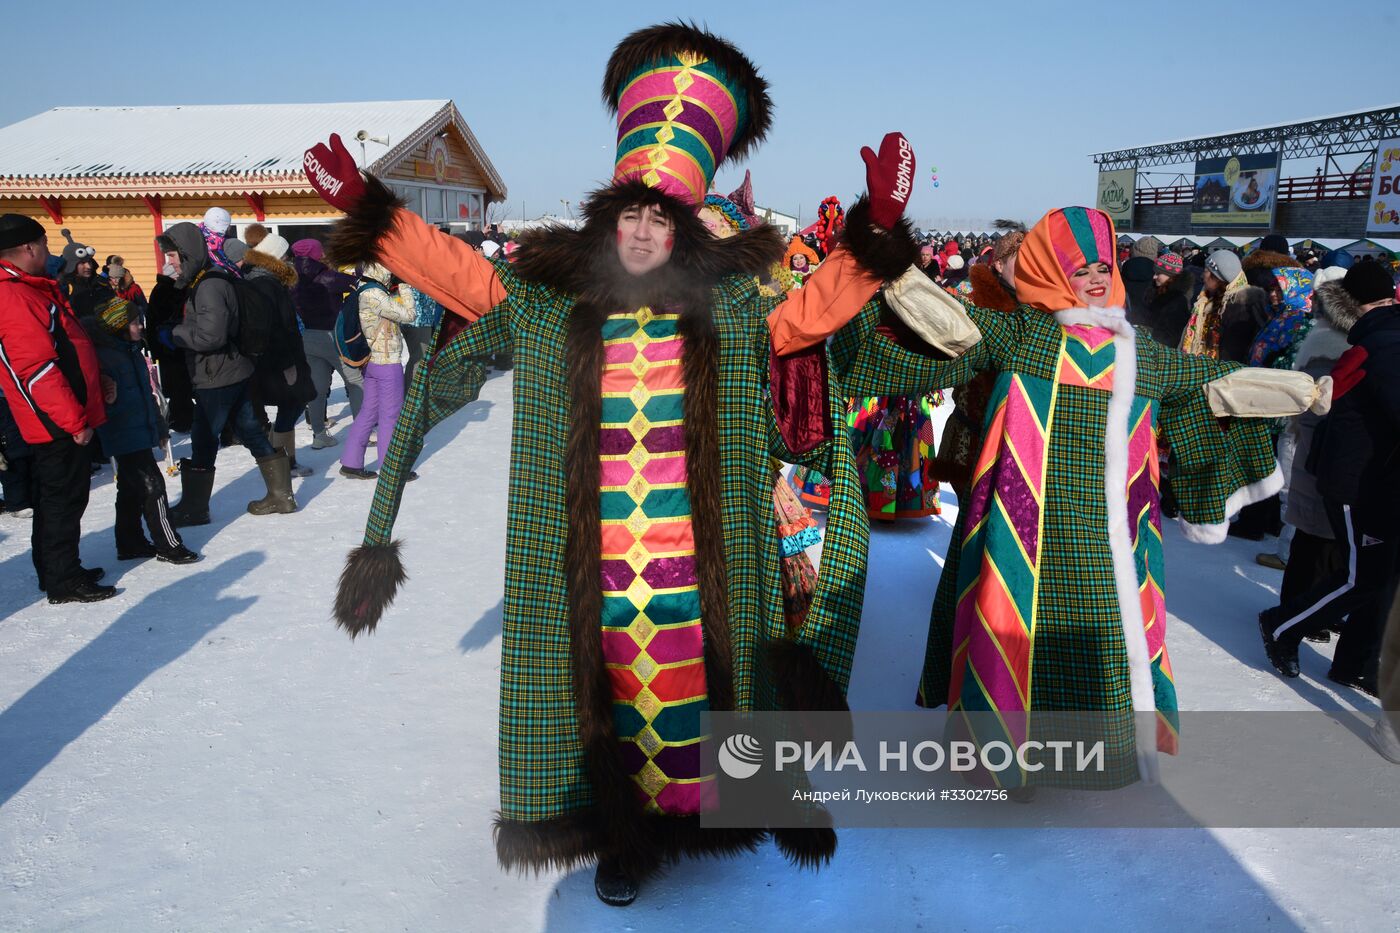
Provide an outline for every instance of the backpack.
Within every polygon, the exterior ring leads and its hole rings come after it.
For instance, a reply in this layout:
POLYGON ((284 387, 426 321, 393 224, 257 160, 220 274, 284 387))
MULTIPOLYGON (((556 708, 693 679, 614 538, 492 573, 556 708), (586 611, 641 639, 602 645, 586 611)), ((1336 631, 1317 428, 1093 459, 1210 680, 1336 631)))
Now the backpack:
POLYGON ((387 293, 387 288, 374 280, 361 281, 357 286, 342 302, 333 333, 340 359, 349 366, 360 368, 366 365, 370 358, 370 346, 361 329, 359 309, 359 298, 362 292, 371 288, 379 288, 387 293))
POLYGON ((217 270, 211 270, 205 274, 201 282, 216 278, 228 282, 234 290, 237 307, 237 312, 232 321, 228 338, 230 346, 241 355, 255 361, 272 346, 279 323, 277 310, 264 294, 254 288, 245 280, 217 270))

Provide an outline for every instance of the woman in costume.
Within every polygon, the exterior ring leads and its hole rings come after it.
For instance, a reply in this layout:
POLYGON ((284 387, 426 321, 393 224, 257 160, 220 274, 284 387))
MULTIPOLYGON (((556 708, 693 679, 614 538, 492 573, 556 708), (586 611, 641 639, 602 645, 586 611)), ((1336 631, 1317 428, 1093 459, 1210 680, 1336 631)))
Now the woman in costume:
MULTIPOLYGON (((372 629, 404 575, 392 529, 405 478, 427 429, 474 397, 485 375, 472 359, 514 348, 514 412, 503 626, 500 750, 501 808, 495 831, 498 860, 506 868, 562 868, 597 859, 596 891, 608 903, 630 903, 640 880, 681 854, 732 854, 756 846, 766 830, 702 828, 697 815, 713 801, 714 775, 703 771, 699 715, 703 710, 842 709, 863 590, 865 525, 845 438, 832 437, 840 401, 825 380, 823 342, 915 261, 915 245, 902 214, 914 157, 903 136, 887 135, 879 155, 865 148, 869 197, 852 208, 846 240, 800 290, 783 298, 762 296, 756 280, 784 253, 780 236, 764 225, 720 241, 695 216, 718 164, 751 151, 769 129, 767 84, 731 44, 694 28, 667 24, 631 34, 611 55, 604 83, 604 99, 620 117, 614 183, 589 197, 581 230, 551 228, 525 233, 511 261, 490 261, 399 207, 387 186, 361 173, 337 136, 306 153, 306 174, 323 198, 347 212, 332 241, 341 261, 377 261, 448 309, 430 362, 419 370, 380 475, 365 542, 348 560, 336 602, 337 620, 353 634, 372 629), (786 631, 773 512, 771 458, 816 465, 835 479, 818 589, 796 637, 786 631), (539 484, 540 475, 566 477, 563 484, 539 484)), ((835 836, 828 826, 774 830, 779 849, 799 864, 820 864, 834 853, 835 836)))
MULTIPOLYGON (((1174 351, 1149 340, 1138 340, 1123 311, 1124 288, 1114 261, 1113 222, 1101 211, 1075 207, 1049 212, 1028 234, 1015 259, 1015 288, 1020 307, 1010 313, 968 309, 952 298, 914 312, 904 303, 905 277, 886 288, 886 299, 913 331, 944 354, 945 362, 885 344, 886 353, 870 353, 877 312, 865 313, 837 337, 835 350, 848 389, 897 381, 909 392, 964 382, 980 371, 997 373, 962 533, 957 605, 946 700, 953 712, 993 713, 974 724, 979 741, 1006 740, 1014 747, 1028 736, 1031 710, 1100 712, 1106 764, 1091 786, 1118 786, 1156 774, 1156 750, 1176 747, 1176 698, 1165 642, 1164 580, 1157 482, 1157 431, 1170 441, 1179 463, 1176 490, 1187 536, 1198 541, 1223 541, 1227 517, 1244 504, 1271 495, 1281 483, 1264 421, 1233 416, 1278 416, 1330 400, 1330 385, 1317 386, 1304 374, 1255 370, 1174 351), (1137 735, 1134 712, 1151 722, 1137 735)), ((998 776, 1004 787, 1046 782, 1072 783, 1087 776, 1013 771, 998 776)))

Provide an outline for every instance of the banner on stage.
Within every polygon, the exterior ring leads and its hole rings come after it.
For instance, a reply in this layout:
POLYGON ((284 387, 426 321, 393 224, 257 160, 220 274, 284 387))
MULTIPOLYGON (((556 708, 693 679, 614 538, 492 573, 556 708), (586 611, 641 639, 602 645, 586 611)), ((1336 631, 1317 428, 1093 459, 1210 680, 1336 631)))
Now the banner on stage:
POLYGON ((1098 209, 1106 213, 1113 221, 1118 232, 1132 231, 1136 168, 1125 169, 1099 172, 1096 205, 1098 209))
POLYGON ((1392 236, 1400 236, 1400 137, 1381 142, 1377 150, 1370 205, 1367 216, 1366 232, 1392 236))
POLYGON ((1273 226, 1276 205, 1280 160, 1280 152, 1241 154, 1196 161, 1194 193, 1191 209, 1191 223, 1196 226, 1268 229, 1273 226))

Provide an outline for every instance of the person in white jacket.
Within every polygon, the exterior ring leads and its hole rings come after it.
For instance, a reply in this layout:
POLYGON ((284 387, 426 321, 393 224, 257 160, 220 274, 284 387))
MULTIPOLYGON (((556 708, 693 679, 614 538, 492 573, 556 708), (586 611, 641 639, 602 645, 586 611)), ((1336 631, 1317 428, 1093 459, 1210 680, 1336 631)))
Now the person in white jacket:
POLYGON ((401 302, 387 289, 392 275, 384 266, 372 263, 363 270, 359 298, 360 326, 370 348, 370 356, 364 371, 364 400, 349 432, 341 460, 340 475, 353 478, 373 479, 378 473, 364 468, 365 456, 370 436, 377 429, 377 448, 381 462, 387 450, 404 400, 404 372, 401 360, 403 347, 401 325, 414 323, 416 310, 411 302, 401 302))

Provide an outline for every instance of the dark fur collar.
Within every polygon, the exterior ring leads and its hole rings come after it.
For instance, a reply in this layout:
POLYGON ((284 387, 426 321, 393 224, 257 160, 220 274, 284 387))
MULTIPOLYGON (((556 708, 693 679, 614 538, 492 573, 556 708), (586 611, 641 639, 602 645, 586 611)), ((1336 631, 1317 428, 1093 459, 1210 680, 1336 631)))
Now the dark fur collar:
POLYGON ((290 288, 296 284, 297 274, 294 267, 290 264, 255 249, 249 249, 245 256, 244 265, 252 268, 265 270, 274 276, 283 286, 290 288))
POLYGON ((1349 333, 1351 328, 1361 316, 1359 304, 1342 286, 1340 281, 1331 281, 1317 287, 1313 296, 1313 310, 1316 315, 1325 318, 1344 334, 1349 333))
POLYGON ((1015 296, 1005 287, 990 265, 979 263, 972 266, 968 277, 972 285, 971 302, 978 307, 1005 312, 1014 311, 1018 306, 1015 296))
POLYGON ((1246 272, 1256 268, 1270 269, 1296 267, 1301 267, 1301 263, 1284 254, 1266 250, 1257 250, 1244 258, 1242 262, 1242 269, 1246 272))
POLYGON ((764 275, 783 255, 785 245, 777 229, 764 225, 722 240, 713 236, 691 208, 666 193, 637 181, 624 181, 592 193, 583 209, 585 225, 577 230, 557 225, 523 233, 512 268, 519 277, 546 285, 604 307, 613 308, 674 304, 679 295, 687 305, 703 301, 708 291, 727 275, 764 275), (634 277, 623 271, 616 254, 616 221, 625 209, 636 204, 662 206, 675 224, 675 241, 671 261, 648 276, 634 277))

